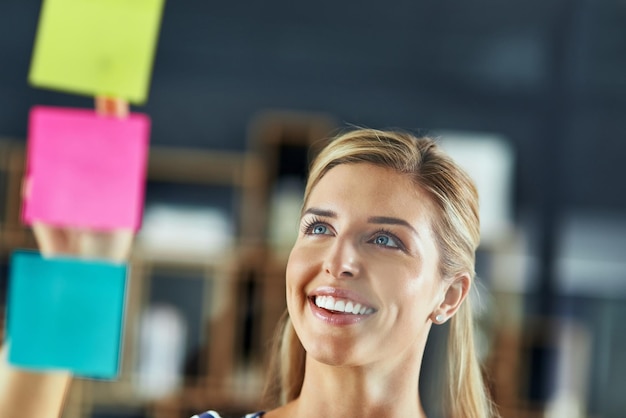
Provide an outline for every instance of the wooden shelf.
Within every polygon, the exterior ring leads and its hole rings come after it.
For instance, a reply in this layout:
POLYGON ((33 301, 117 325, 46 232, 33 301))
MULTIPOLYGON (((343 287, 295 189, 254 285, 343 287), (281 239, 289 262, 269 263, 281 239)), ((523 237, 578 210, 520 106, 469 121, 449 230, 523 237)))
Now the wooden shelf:
MULTIPOLYGON (((272 204, 270 193, 274 183, 280 179, 285 146, 298 148, 305 155, 312 144, 332 130, 334 124, 328 115, 272 111, 260 114, 250 126, 249 151, 240 153, 167 147, 151 147, 147 170, 147 184, 170 183, 173 187, 206 186, 209 194, 213 186, 231 188, 238 194, 236 214, 230 221, 238 223, 231 245, 212 254, 175 251, 144 245, 137 238, 130 258, 122 354, 121 373, 117 381, 74 380, 63 418, 88 418, 96 410, 140 410, 152 418, 184 418, 207 409, 248 412, 258 408, 264 380, 266 351, 278 320, 285 309, 284 275, 286 260, 285 253, 275 253, 267 243, 268 214, 272 204), (145 399, 138 394, 136 386, 140 351, 141 318, 156 296, 165 291, 157 289, 160 283, 168 283, 175 288, 193 283, 189 289, 201 289, 193 296, 202 301, 200 307, 183 315, 196 315, 193 320, 200 326, 200 335, 194 338, 200 345, 193 348, 197 363, 193 378, 185 380, 175 392, 156 400, 145 399)), ((20 192, 25 163, 24 143, 0 140, 0 189, 3 209, 0 213, 0 254, 6 257, 16 248, 37 248, 31 230, 20 223, 21 196, 20 192)))

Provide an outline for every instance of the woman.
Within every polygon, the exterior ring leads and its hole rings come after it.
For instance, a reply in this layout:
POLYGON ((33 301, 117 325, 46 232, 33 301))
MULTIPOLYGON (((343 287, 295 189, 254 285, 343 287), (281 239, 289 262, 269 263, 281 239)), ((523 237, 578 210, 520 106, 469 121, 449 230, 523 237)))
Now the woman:
MULTIPOLYGON (((472 180, 428 138, 417 138, 405 133, 362 129, 344 133, 330 143, 313 162, 305 192, 299 235, 288 260, 286 279, 287 312, 276 346, 273 371, 267 388, 274 401, 274 409, 248 416, 265 418, 302 417, 426 417, 419 394, 419 380, 424 349, 431 327, 450 321, 447 360, 447 378, 441 398, 445 417, 464 418, 485 418, 498 416, 486 393, 474 348, 471 309, 467 297, 474 278, 475 251, 479 242, 478 196, 472 180)), ((214 411, 199 417, 219 417, 214 411)))
MULTIPOLYGON (((498 416, 488 399, 474 350, 471 311, 467 297, 474 279, 474 259, 479 240, 479 225, 477 192, 470 178, 428 138, 417 138, 405 133, 361 129, 345 133, 329 143, 312 164, 304 199, 299 234, 288 261, 286 279, 287 312, 277 339, 272 371, 269 377, 268 392, 273 402, 268 411, 249 414, 248 418, 365 417, 425 417, 419 386, 423 355, 431 327, 450 321, 446 367, 445 393, 440 394, 446 418, 489 418, 498 416)), ((202 418, 220 417, 215 411, 198 415, 202 418)), ((47 397, 54 400, 63 395, 60 389, 47 397)), ((67 385, 67 376, 58 376, 57 384, 67 385)))

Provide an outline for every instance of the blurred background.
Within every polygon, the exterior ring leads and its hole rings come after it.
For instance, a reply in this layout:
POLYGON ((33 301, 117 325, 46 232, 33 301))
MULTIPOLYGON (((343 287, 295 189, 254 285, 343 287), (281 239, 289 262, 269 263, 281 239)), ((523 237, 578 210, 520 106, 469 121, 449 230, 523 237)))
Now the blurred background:
MULTIPOLYGON (((376 128, 398 127, 443 138, 441 144, 473 174, 482 194, 483 239, 476 268, 481 283, 477 313, 480 351, 492 391, 504 417, 620 418, 626 416, 626 334, 620 321, 626 317, 626 203, 623 164, 626 149, 626 3, 622 0, 559 0, 512 2, 489 0, 424 2, 397 0, 382 2, 211 2, 172 0, 166 3, 148 103, 132 110, 148 113, 153 121, 144 224, 132 253, 121 377, 117 382, 74 381, 65 417, 180 418, 211 408, 233 413, 256 410, 262 386, 268 342, 284 305, 283 283, 286 255, 294 236, 307 161, 315 153, 317 140, 351 124, 376 128)), ((32 0, 1 0, 0 15, 0 302, 4 304, 9 256, 13 249, 34 247, 33 235, 19 223, 20 193, 28 112, 34 104, 93 108, 93 99, 31 88, 26 82, 41 2, 32 0)))

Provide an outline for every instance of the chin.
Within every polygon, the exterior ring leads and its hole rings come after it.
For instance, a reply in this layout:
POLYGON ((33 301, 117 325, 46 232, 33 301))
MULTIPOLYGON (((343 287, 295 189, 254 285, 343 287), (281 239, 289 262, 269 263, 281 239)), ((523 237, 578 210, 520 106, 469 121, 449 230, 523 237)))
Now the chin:
POLYGON ((349 345, 342 342, 334 341, 328 337, 321 337, 319 338, 315 338, 314 341, 303 345, 307 354, 307 356, 319 363, 331 366, 342 366, 347 367, 356 365, 362 363, 358 360, 363 354, 355 352, 353 344, 349 345))
POLYGON ((335 353, 313 353, 307 352, 307 357, 308 357, 318 363, 323 364, 328 366, 341 367, 347 367, 356 365, 357 363, 355 362, 343 353, 339 355, 335 353))

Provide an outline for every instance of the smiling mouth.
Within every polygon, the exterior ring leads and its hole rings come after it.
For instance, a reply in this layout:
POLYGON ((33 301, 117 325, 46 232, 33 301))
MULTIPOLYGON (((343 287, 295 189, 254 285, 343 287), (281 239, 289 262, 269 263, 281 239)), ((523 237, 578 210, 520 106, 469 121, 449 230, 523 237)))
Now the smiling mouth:
POLYGON ((331 296, 315 296, 312 297, 314 304, 318 307, 329 311, 335 313, 358 315, 368 315, 376 312, 373 308, 365 306, 359 303, 351 301, 347 299, 338 298, 331 296))

